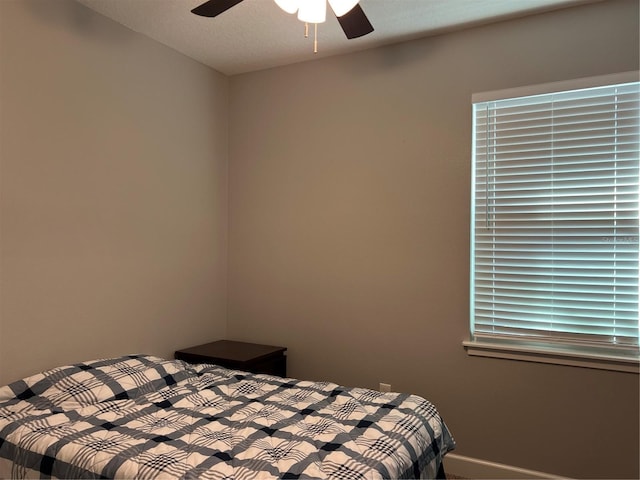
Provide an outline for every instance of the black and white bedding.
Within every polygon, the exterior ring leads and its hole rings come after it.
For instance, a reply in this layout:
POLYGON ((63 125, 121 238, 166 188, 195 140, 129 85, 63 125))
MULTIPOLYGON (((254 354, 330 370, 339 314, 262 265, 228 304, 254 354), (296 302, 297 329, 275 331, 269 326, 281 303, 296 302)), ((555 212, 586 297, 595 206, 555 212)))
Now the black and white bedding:
POLYGON ((0 478, 188 478, 199 479, 312 478, 358 479, 435 477, 441 470, 443 456, 456 445, 434 406, 419 396, 342 387, 335 384, 295 380, 230 370, 212 365, 193 365, 142 354, 59 367, 0 388, 0 478))

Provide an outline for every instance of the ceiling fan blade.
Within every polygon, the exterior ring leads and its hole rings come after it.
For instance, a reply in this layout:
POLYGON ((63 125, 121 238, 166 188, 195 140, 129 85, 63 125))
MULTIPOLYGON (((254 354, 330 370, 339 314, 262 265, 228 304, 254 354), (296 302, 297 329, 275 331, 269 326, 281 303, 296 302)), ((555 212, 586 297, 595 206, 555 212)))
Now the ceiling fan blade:
POLYGON ((361 37, 374 31, 373 27, 359 4, 356 4, 351 10, 342 16, 337 18, 347 38, 350 39, 361 37))
POLYGON ((207 17, 215 17, 227 10, 243 1, 244 0, 210 0, 191 10, 191 12, 197 15, 207 17))

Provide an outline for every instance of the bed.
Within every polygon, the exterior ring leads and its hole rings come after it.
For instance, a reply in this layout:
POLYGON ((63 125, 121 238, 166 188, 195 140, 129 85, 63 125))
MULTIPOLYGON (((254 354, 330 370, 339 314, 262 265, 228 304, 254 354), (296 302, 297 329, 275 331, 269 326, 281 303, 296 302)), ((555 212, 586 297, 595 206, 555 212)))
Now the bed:
POLYGON ((257 375, 206 364, 193 365, 177 360, 168 360, 146 355, 131 355, 125 357, 97 360, 59 367, 0 388, 0 478, 191 478, 195 479, 316 478, 355 479, 444 477, 442 457, 456 446, 451 435, 433 404, 418 396, 344 387, 331 383, 304 381, 265 375, 257 375))

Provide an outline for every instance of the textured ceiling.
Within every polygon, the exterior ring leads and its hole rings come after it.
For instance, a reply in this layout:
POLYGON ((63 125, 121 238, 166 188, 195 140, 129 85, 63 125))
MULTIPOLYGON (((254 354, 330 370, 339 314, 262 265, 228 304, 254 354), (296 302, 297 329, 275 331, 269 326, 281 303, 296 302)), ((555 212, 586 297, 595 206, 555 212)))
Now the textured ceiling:
POLYGON ((313 39, 303 37, 303 24, 293 15, 286 14, 271 0, 246 0, 215 18, 203 18, 189 12, 205 0, 76 0, 128 27, 203 63, 227 75, 231 75, 356 51, 426 36, 444 31, 498 20, 593 2, 598 0, 360 0, 360 4, 374 27, 375 32, 357 39, 347 40, 338 23, 329 10, 327 22, 318 25, 319 53, 313 54, 313 39))

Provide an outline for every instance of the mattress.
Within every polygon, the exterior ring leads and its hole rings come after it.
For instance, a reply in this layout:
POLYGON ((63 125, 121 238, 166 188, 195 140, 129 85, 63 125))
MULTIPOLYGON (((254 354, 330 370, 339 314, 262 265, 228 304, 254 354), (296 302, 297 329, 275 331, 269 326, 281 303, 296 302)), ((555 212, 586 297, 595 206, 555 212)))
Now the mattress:
POLYGON ((0 388, 0 478, 187 478, 210 479, 300 478, 372 479, 383 478, 434 478, 441 469, 443 456, 455 447, 454 440, 435 407, 420 396, 343 387, 333 383, 304 381, 243 372, 205 364, 197 365, 145 355, 131 355, 63 366, 24 379, 0 388))

